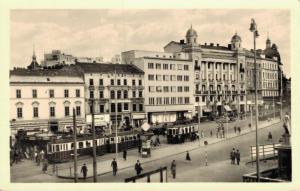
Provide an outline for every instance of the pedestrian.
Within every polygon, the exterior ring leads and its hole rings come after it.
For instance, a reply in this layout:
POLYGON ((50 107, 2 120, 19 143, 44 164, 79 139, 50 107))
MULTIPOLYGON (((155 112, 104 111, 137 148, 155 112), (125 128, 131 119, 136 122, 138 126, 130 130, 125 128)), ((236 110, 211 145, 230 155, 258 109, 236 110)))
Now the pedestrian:
POLYGON ((138 146, 138 151, 140 155, 141 153, 141 149, 142 145, 141 147, 141 141, 139 141, 138 146))
POLYGON ((48 164, 48 160, 46 159, 44 159, 43 164, 42 172, 43 171, 45 173, 47 173, 48 164))
POLYGON ((126 162, 127 155, 127 151, 126 147, 123 151, 123 158, 126 162))
POLYGON ((116 176, 117 170, 117 163, 114 157, 113 160, 111 164, 111 165, 113 172, 113 176, 116 176))
POLYGON ((235 125, 234 128, 234 133, 236 133, 237 129, 235 125))
POLYGON ((238 134, 242 133, 241 132, 241 127, 239 125, 238 130, 238 134))
POLYGON ((140 175, 140 174, 143 170, 143 168, 142 168, 140 163, 138 159, 135 165, 136 174, 139 175, 140 175))
POLYGON ((220 137, 219 136, 219 128, 216 128, 216 138, 220 137))
POLYGON ((35 162, 37 163, 38 161, 37 162, 38 158, 38 156, 37 158, 38 154, 36 150, 34 153, 35 162))
POLYGON ((190 154, 189 156, 189 151, 187 151, 186 154, 186 159, 187 161, 191 161, 190 154))
POLYGON ((235 154, 235 156, 237 163, 238 166, 240 162, 240 153, 238 149, 237 150, 235 154))
POLYGON ((223 125, 222 130, 222 137, 225 138, 225 129, 223 125))
POLYGON ((86 180, 88 170, 86 164, 83 164, 82 169, 81 167, 81 172, 83 175, 84 180, 86 180))
POLYGON ((271 132, 269 132, 268 137, 268 141, 272 141, 272 136, 271 132))
POLYGON ((37 153, 37 160, 36 158, 37 162, 37 166, 40 166, 41 158, 41 157, 40 153, 37 153))
POLYGON ((251 131, 251 123, 249 123, 248 126, 251 131))
POLYGON ((211 129, 210 134, 211 138, 213 135, 213 131, 211 129))
POLYGON ((235 150, 234 147, 230 153, 231 164, 235 164, 235 150))
POLYGON ((176 164, 174 159, 171 164, 171 171, 173 179, 177 178, 176 177, 176 164))

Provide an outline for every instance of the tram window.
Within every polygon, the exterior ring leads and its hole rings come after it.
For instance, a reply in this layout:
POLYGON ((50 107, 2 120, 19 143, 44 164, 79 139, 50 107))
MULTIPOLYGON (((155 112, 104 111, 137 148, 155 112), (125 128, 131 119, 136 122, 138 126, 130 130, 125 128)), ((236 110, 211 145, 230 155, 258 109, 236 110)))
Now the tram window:
POLYGON ((56 151, 59 152, 60 151, 60 147, 59 146, 61 145, 56 145, 56 151))
POLYGON ((169 133, 168 134, 172 135, 172 129, 169 129, 169 133))
MULTIPOLYGON (((135 141, 137 139, 135 135, 134 134, 133 138, 135 141)), ((131 139, 130 138, 130 140, 131 140, 131 139)))
POLYGON ((83 142, 79 142, 79 149, 83 148, 83 142))
POLYGON ((71 143, 71 149, 74 149, 74 143, 71 143))
POLYGON ((121 137, 121 142, 124 142, 125 140, 125 138, 123 137, 121 137))
POLYGON ((114 143, 114 138, 110 138, 110 142, 113 143, 114 143))
MULTIPOLYGON (((129 140, 129 139, 126 135, 125 138, 126 141, 129 140)), ((131 137, 131 136, 130 135, 130 137, 131 137)))
POLYGON ((102 138, 103 139, 99 139, 99 145, 103 145, 104 143, 104 139, 102 138))
POLYGON ((194 132, 194 126, 192 126, 192 132, 194 132))
POLYGON ((86 141, 86 147, 90 147, 91 145, 92 144, 88 141, 86 141))
POLYGON ((52 145, 48 145, 48 152, 52 152, 52 145))

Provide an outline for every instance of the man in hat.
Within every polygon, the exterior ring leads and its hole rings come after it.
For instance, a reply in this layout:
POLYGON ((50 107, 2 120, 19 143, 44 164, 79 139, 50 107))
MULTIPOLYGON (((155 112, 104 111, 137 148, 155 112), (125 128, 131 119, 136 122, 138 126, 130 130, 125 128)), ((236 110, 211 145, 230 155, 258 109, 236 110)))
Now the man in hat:
POLYGON ((85 181, 86 180, 87 174, 88 169, 87 168, 86 164, 83 164, 82 168, 81 169, 81 173, 83 173, 83 177, 85 181))
POLYGON ((113 171, 113 175, 116 176, 117 170, 117 163, 114 157, 113 160, 111 164, 112 169, 113 171))

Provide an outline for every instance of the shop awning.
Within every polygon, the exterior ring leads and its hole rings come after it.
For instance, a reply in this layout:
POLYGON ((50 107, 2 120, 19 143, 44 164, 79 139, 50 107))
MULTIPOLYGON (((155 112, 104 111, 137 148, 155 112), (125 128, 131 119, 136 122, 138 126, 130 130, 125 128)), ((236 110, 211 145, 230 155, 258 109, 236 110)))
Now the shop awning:
POLYGON ((213 111, 209 108, 205 106, 203 106, 203 111, 206 112, 210 112, 213 111))
POLYGON ((232 111, 230 107, 228 105, 224 105, 224 109, 228 112, 232 111))

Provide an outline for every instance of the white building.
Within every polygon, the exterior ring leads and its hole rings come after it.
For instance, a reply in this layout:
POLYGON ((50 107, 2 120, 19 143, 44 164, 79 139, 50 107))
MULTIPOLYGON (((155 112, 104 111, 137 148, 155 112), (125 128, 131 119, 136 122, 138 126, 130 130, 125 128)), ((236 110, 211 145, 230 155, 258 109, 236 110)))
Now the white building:
POLYGON ((194 75, 192 62, 185 53, 174 55, 172 53, 136 50, 122 52, 122 63, 129 64, 133 64, 145 72, 144 76, 145 98, 145 109, 147 113, 149 123, 172 122, 185 117, 187 118, 191 118, 193 114, 193 109, 194 101, 193 97, 194 87, 194 75))
POLYGON ((52 50, 52 52, 50 53, 44 54, 44 59, 45 60, 41 61, 41 66, 44 67, 52 67, 58 65, 67 65, 74 64, 76 58, 74 56, 67 54, 63 53, 59 50, 52 50))
POLYGON ((10 121, 12 134, 14 134, 20 129, 41 131, 50 131, 54 132, 59 131, 66 131, 73 126, 72 121, 72 109, 75 108, 77 117, 78 128, 84 128, 85 124, 84 95, 84 81, 74 66, 66 66, 61 69, 40 70, 16 69, 10 71, 10 121))

